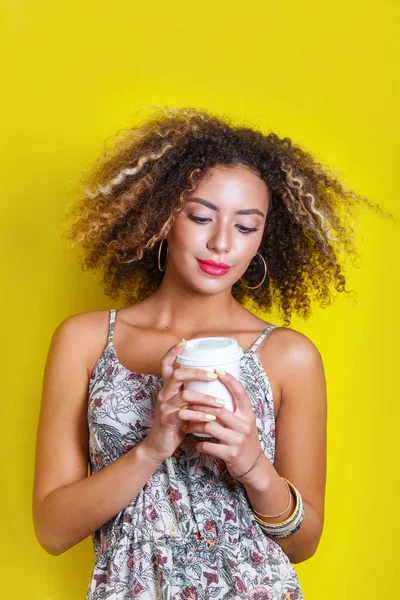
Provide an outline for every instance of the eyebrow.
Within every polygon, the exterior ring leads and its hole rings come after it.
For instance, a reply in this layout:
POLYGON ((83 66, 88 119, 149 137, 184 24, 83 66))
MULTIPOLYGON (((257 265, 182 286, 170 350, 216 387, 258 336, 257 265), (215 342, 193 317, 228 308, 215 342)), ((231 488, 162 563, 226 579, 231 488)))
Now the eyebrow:
MULTIPOLYGON (((219 208, 215 205, 208 201, 198 197, 189 197, 186 202, 195 202, 203 205, 215 211, 220 212, 219 208)), ((240 215, 245 215, 256 214, 262 217, 266 216, 258 209, 256 208, 249 209, 242 209, 237 211, 233 214, 240 215)))

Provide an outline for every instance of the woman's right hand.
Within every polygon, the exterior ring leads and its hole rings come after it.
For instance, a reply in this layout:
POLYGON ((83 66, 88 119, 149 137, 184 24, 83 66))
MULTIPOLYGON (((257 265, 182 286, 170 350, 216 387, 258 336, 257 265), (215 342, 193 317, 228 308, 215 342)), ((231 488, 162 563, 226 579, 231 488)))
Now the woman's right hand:
POLYGON ((185 344, 181 346, 175 345, 169 349, 160 361, 163 384, 157 395, 153 424, 149 433, 142 443, 149 454, 155 461, 161 464, 165 459, 170 457, 183 440, 186 434, 182 427, 190 421, 208 422, 206 413, 217 416, 222 406, 216 403, 214 396, 181 388, 185 382, 194 380, 201 381, 214 381, 218 377, 214 373, 212 378, 208 377, 206 370, 199 368, 173 368, 173 364, 176 358, 184 348, 185 344), (187 404, 187 408, 181 408, 187 404))

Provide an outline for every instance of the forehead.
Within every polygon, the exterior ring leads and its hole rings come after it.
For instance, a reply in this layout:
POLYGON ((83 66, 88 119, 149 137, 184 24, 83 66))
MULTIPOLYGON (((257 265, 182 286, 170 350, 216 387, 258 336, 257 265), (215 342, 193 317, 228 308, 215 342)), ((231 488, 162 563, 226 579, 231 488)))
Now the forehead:
POLYGON ((211 201, 233 204, 237 202, 242 204, 244 203, 266 209, 268 208, 270 200, 270 193, 266 182, 258 176, 254 170, 245 166, 218 166, 209 168, 195 189, 187 195, 188 200, 192 196, 197 196, 201 195, 211 201))

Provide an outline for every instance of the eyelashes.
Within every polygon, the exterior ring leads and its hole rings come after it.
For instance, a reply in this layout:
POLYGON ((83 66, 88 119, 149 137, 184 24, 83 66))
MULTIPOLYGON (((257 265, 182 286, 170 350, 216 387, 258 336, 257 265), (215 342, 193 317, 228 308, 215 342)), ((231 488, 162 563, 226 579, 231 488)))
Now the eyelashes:
MULTIPOLYGON (((248 235, 256 231, 258 231, 258 228, 248 228, 241 226, 239 226, 238 231, 243 235, 248 235)), ((189 218, 198 224, 202 225, 211 219, 197 217, 191 214, 188 214, 188 218, 189 218)))

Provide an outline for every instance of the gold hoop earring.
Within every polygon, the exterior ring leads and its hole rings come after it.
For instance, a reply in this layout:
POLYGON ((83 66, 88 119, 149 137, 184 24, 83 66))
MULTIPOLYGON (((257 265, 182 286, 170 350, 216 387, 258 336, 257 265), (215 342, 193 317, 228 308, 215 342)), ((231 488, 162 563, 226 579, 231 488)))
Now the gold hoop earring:
POLYGON ((163 270, 162 268, 161 270, 160 263, 161 248, 165 238, 163 238, 159 246, 158 257, 158 268, 160 271, 164 271, 166 267, 166 265, 168 254, 168 247, 167 245, 167 250, 165 262, 163 270))
POLYGON ((267 272, 267 268, 265 260, 259 252, 257 252, 257 254, 262 260, 264 264, 264 267, 265 271, 264 276, 261 282, 256 286, 249 286, 244 283, 240 277, 240 279, 241 283, 246 287, 249 289, 255 289, 261 286, 264 281, 266 277, 267 272))

